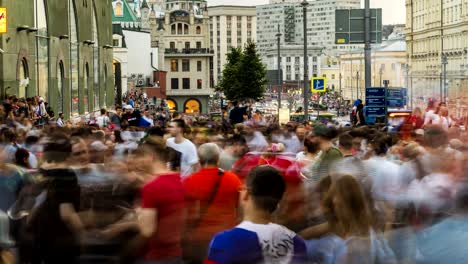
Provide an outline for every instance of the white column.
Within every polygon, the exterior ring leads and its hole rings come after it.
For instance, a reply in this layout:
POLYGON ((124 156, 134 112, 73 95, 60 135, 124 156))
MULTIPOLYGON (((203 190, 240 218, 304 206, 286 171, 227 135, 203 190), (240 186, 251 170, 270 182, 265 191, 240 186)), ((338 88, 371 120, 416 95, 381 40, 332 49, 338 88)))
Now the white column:
POLYGON ((231 42, 233 47, 238 47, 237 40, 237 16, 231 16, 231 42))
POLYGON ((213 77, 216 83, 218 79, 218 69, 217 60, 218 56, 217 39, 217 18, 218 17, 214 16, 210 19, 212 20, 213 30, 213 37, 212 35, 213 43, 214 56, 213 59, 213 77))

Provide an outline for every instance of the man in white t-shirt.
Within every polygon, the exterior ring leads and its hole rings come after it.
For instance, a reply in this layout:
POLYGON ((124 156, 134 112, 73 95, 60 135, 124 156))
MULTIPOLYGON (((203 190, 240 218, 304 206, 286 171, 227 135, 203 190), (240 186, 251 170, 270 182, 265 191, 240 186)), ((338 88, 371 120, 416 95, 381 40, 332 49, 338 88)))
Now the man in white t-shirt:
POLYGON ((100 110, 101 115, 96 118, 96 123, 98 124, 99 128, 103 128, 108 126, 111 123, 109 117, 108 117, 106 109, 105 110, 104 108, 100 110))
POLYGON ((183 178, 187 177, 200 169, 198 156, 196 147, 190 140, 186 139, 183 135, 185 128, 185 122, 180 119, 175 119, 170 122, 168 130, 172 138, 167 139, 167 146, 174 149, 182 154, 181 159, 181 175, 183 178))

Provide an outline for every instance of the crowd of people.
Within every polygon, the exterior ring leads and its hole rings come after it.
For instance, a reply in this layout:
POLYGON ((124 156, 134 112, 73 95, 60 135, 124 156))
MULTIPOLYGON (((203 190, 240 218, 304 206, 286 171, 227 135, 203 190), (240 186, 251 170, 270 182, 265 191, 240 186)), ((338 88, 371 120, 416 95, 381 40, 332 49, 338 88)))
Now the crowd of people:
POLYGON ((440 120, 444 115, 440 109, 428 109, 424 115, 410 117, 398 133, 388 133, 384 127, 372 126, 335 127, 331 124, 294 123, 279 124, 265 118, 259 113, 248 113, 234 101, 225 122, 160 111, 161 119, 156 119, 144 105, 131 104, 127 98, 124 107, 117 106, 111 116, 105 108, 89 123, 47 122, 40 126, 27 125, 32 117, 18 110, 25 106, 13 97, 1 105, 0 149, 0 263, 205 263, 209 264, 248 263, 468 263, 468 253, 464 246, 468 231, 468 153, 467 134, 455 122, 447 128, 440 120))

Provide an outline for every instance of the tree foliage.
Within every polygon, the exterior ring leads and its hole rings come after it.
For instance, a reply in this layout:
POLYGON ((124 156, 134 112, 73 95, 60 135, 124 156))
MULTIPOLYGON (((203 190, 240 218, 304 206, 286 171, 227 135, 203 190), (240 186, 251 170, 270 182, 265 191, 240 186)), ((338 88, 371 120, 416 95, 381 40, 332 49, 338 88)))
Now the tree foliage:
POLYGON ((225 66, 222 77, 218 85, 217 90, 223 92, 228 100, 246 101, 251 99, 257 101, 263 97, 267 83, 266 76, 266 70, 256 50, 256 44, 252 42, 248 42, 242 50, 238 48, 232 48, 230 53, 227 56, 227 63, 225 66))

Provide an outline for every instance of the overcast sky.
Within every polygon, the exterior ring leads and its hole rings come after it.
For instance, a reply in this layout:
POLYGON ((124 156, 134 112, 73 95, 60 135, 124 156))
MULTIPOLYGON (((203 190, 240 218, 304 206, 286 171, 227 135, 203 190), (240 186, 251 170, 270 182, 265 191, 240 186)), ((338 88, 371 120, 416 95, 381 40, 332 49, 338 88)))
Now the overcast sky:
MULTIPOLYGON (((405 24, 405 0, 371 0, 371 7, 382 8, 383 10, 383 24, 405 24)), ((237 5, 257 5, 268 4, 269 0, 214 0, 208 0, 208 5, 220 5, 224 4, 229 5, 233 5, 234 2, 236 6, 237 5)))

